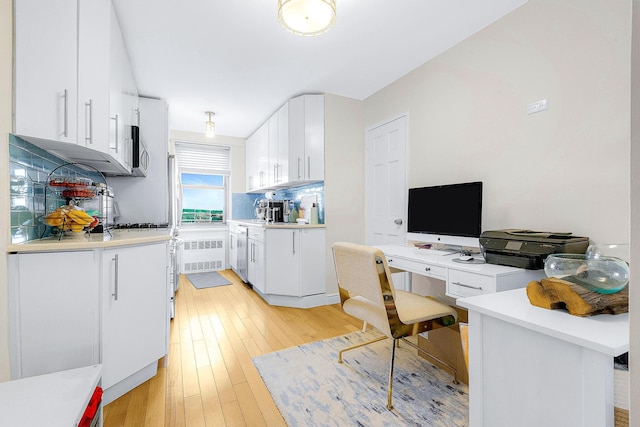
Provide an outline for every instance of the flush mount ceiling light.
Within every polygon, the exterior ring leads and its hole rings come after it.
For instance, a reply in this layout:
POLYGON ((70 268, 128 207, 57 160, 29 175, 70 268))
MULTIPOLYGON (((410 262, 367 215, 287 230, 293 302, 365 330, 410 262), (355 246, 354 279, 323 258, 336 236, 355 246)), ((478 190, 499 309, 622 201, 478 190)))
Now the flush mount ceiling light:
POLYGON ((204 113, 209 117, 205 123, 205 134, 207 138, 214 138, 215 136, 215 124, 212 120, 212 116, 216 115, 215 114, 215 113, 208 111, 204 113))
POLYGON ((335 24, 336 18, 336 0, 278 0, 278 18, 282 26, 288 31, 296 35, 309 36, 319 35, 326 32, 335 24))

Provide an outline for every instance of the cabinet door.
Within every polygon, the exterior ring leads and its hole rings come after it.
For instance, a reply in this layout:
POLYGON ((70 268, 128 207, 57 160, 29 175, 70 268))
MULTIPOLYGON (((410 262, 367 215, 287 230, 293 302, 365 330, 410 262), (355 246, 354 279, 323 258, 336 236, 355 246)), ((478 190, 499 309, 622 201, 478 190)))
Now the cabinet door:
POLYGON ((304 121, 305 123, 305 180, 318 181, 324 180, 324 95, 305 95, 304 121))
POLYGON ((277 155, 278 159, 278 166, 277 170, 278 174, 278 184, 284 184, 290 182, 289 153, 289 113, 288 102, 277 111, 278 131, 277 139, 278 143, 278 151, 277 155))
POLYGON ((254 134, 248 138, 246 142, 246 187, 247 191, 252 191, 257 189, 259 183, 258 176, 257 153, 257 146, 256 142, 257 140, 255 134, 254 134))
POLYGON ((301 230, 300 245, 300 296, 314 295, 326 292, 326 272, 325 267, 326 263, 325 244, 325 229, 313 229, 305 230, 301 230))
POLYGON ((124 70, 125 66, 126 51, 120 28, 114 9, 112 5, 110 16, 111 35, 110 62, 110 104, 109 153, 120 163, 124 166, 126 164, 125 159, 125 112, 124 98, 123 94, 125 90, 124 70))
POLYGON ((65 252, 9 255, 9 316, 11 328, 11 366, 13 379, 39 375, 81 367, 98 363, 99 358, 99 257, 95 251, 65 252))
POLYGON ((111 4, 109 0, 96 0, 89 2, 79 2, 78 79, 78 144, 109 154, 109 110, 110 106, 109 91, 109 78, 111 34, 110 14, 111 4))
POLYGON ((304 145, 305 147, 304 109, 305 105, 304 100, 304 96, 299 96, 288 101, 288 134, 289 144, 288 149, 289 177, 289 181, 299 181, 305 179, 305 154, 304 145))
POLYGON ((279 184, 279 177, 278 170, 279 166, 278 151, 278 116, 277 113, 269 117, 268 124, 268 186, 273 187, 279 184))
POLYGON ((269 154, 268 150, 269 140, 269 123, 265 122, 258 130, 256 133, 256 145, 258 178, 258 188, 267 188, 269 183, 268 182, 269 154))
POLYGON ((104 250, 102 260, 102 340, 103 388, 108 388, 156 361, 165 355, 168 318, 167 264, 168 260, 167 243, 104 250))
POLYGON ((14 1, 15 31, 15 96, 14 111, 15 115, 14 132, 19 135, 71 143, 77 143, 77 57, 78 17, 76 0, 53 0, 49 1, 29 0, 14 1))
POLYGON ((266 281, 266 292, 269 294, 295 296, 299 296, 300 292, 299 278, 300 264, 300 230, 296 229, 268 229, 265 241, 266 247, 265 251, 267 268, 266 281))

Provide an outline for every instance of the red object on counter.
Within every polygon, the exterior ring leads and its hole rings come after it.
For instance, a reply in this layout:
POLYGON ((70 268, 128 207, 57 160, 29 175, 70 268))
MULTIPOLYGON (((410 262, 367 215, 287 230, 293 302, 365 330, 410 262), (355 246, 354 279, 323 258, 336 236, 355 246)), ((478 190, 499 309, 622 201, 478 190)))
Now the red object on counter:
POLYGON ((95 417, 99 406, 101 402, 101 398, 103 393, 103 389, 98 386, 95 390, 90 400, 78 426, 79 427, 90 427, 91 423, 95 417))

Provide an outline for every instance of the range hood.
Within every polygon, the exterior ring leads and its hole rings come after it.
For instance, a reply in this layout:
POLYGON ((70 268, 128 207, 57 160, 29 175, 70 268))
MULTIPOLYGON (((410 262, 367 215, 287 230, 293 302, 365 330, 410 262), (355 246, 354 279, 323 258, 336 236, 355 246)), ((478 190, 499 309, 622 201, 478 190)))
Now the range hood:
POLYGON ((62 159, 71 163, 79 163, 78 167, 89 166, 84 168, 89 171, 98 171, 106 175, 131 175, 132 171, 124 167, 111 155, 89 148, 71 143, 60 142, 26 136, 18 135, 17 136, 28 141, 54 155, 62 159))

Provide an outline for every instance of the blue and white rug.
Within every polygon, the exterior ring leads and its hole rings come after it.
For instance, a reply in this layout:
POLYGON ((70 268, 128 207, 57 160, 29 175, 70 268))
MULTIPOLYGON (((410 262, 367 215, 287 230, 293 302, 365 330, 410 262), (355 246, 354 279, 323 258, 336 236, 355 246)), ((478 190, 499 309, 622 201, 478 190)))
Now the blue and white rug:
POLYGON ((381 334, 375 331, 359 332, 307 344, 255 357, 253 361, 287 424, 291 426, 443 426, 451 427, 468 426, 468 386, 464 384, 454 385, 452 376, 427 362, 406 344, 396 349, 393 390, 393 411, 387 410, 387 387, 391 340, 388 339, 344 353, 342 365, 337 362, 338 352, 345 347, 372 339, 381 334))

